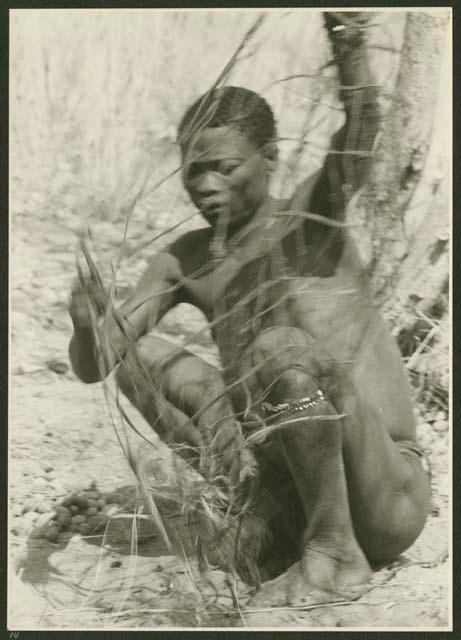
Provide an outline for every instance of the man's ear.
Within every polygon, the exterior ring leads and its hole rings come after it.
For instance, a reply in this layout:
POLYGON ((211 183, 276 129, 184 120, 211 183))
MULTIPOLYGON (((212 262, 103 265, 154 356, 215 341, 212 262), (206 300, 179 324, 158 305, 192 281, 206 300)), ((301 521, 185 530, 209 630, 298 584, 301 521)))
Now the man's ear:
POLYGON ((275 171, 277 163, 278 156, 278 152, 277 145, 271 142, 264 145, 263 150, 262 149, 267 172, 271 174, 275 171))

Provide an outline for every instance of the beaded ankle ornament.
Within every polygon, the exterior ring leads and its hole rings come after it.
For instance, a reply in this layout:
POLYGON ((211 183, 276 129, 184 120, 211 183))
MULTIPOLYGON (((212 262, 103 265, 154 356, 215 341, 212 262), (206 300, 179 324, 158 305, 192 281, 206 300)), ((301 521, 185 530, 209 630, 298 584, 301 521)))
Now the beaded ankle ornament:
POLYGON ((263 402, 263 408, 270 413, 294 413, 306 410, 307 409, 317 407, 321 402, 325 401, 325 397, 322 391, 318 389, 317 393, 317 397, 307 397, 300 399, 273 405, 267 402, 263 402))

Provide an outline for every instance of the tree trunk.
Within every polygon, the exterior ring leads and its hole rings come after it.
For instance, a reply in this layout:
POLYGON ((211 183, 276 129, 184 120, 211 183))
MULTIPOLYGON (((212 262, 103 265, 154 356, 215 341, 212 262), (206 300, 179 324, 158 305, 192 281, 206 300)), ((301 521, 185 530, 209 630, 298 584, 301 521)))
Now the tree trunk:
MULTIPOLYGON (((448 337, 441 335, 440 325, 446 325, 449 266, 448 168, 435 157, 438 133, 434 115, 438 93, 441 57, 446 38, 448 12, 438 16, 410 11, 407 16, 399 71, 389 108, 375 142, 370 170, 346 209, 347 222, 353 225, 353 235, 363 262, 369 274, 374 298, 390 322, 404 355, 413 357, 409 359, 410 368, 419 368, 415 353, 420 354, 438 342, 445 356, 445 375, 448 368, 448 337)), ((337 58, 341 85, 370 85, 359 90, 368 92, 358 115, 350 108, 351 98, 343 88, 342 94, 346 113, 346 129, 357 129, 354 119, 360 119, 359 128, 370 130, 371 136, 361 135, 362 143, 350 148, 351 136, 346 136, 344 163, 348 158, 347 151, 371 149, 376 127, 376 108, 366 104, 375 98, 366 62, 356 63, 350 53, 337 58)), ((340 23, 343 14, 326 14, 326 23, 335 52, 340 54, 345 42, 365 57, 363 38, 348 38, 349 25, 335 30, 331 25, 340 23)), ((366 25, 367 14, 346 14, 359 31, 366 25)), ((440 367, 441 361, 439 357, 433 367, 440 367)), ((348 174, 342 171, 342 181, 348 174)), ((352 191, 346 183, 346 193, 352 191)))

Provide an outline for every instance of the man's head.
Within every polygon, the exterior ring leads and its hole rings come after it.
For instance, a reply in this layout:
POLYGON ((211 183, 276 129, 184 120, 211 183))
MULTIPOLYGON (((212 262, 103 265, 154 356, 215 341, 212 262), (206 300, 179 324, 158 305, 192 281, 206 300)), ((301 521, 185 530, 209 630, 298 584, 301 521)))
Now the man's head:
POLYGON ((240 225, 251 217, 268 194, 268 180, 277 157, 275 120, 271 109, 264 99, 256 93, 240 87, 224 87, 208 93, 194 103, 186 112, 179 126, 178 137, 184 164, 183 176, 184 184, 193 202, 211 224, 215 223, 219 216, 227 215, 230 225, 240 225))

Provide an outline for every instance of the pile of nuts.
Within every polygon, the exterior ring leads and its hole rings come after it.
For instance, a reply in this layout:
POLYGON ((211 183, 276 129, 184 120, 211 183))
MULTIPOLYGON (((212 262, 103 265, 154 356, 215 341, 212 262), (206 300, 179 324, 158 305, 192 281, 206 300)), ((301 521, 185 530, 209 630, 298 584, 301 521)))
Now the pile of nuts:
POLYGON ((118 501, 120 497, 115 493, 102 493, 97 490, 96 483, 92 482, 88 488, 67 497, 58 504, 54 504, 29 500, 22 508, 22 513, 15 518, 16 522, 12 527, 12 531, 20 535, 26 535, 30 533, 37 537, 44 537, 51 542, 57 542, 61 534, 75 532, 84 535, 89 535, 103 532, 109 519, 122 511, 118 501))

